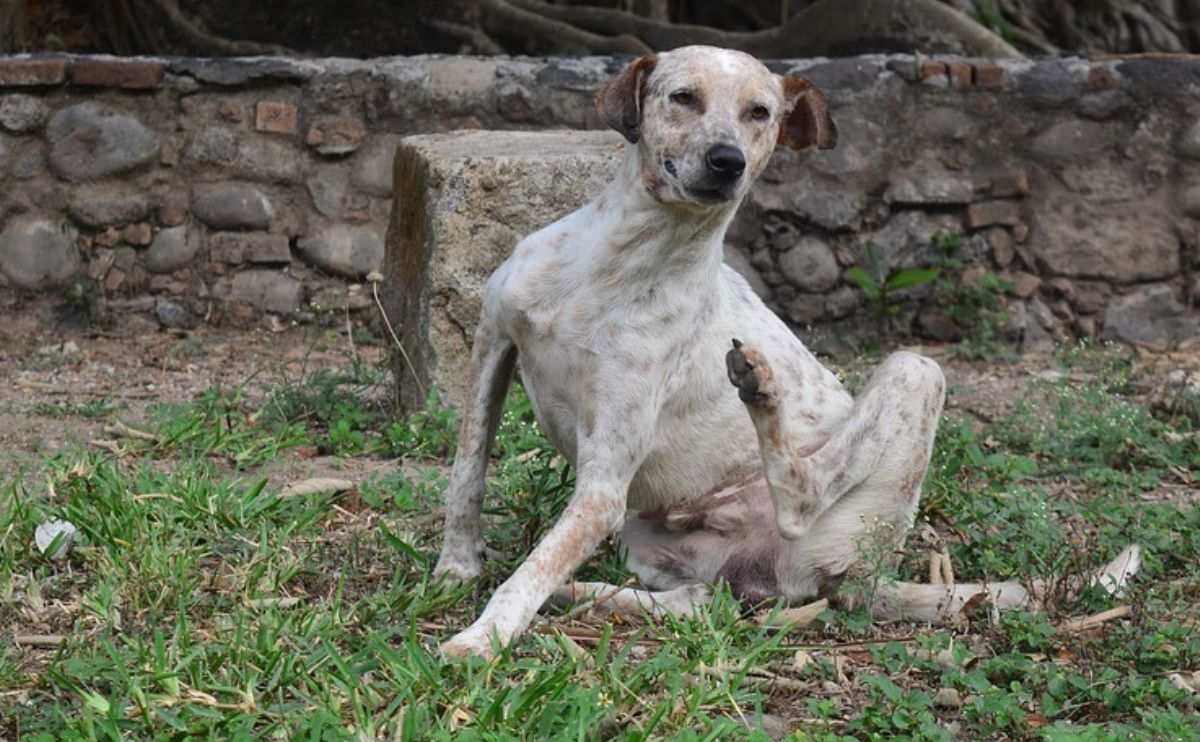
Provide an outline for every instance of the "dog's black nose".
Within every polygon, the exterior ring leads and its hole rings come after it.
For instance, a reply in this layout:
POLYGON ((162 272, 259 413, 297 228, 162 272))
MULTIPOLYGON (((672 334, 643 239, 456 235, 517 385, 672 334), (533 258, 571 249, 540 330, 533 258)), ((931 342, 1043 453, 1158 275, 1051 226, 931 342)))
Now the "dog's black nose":
POLYGON ((732 181, 738 178, 744 172, 746 163, 744 156, 741 150, 734 146, 726 144, 720 144, 711 148, 706 155, 706 162, 711 173, 721 180, 732 181))

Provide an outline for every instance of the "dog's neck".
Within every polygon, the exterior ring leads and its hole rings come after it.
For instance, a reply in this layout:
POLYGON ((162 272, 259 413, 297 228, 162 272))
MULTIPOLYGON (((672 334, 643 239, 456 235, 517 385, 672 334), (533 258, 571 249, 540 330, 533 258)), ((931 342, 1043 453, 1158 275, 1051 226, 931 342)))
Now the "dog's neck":
POLYGON ((655 181, 658 176, 647 170, 636 145, 629 145, 619 173, 592 206, 596 211, 595 258, 618 266, 629 281, 676 279, 695 285, 717 280, 723 256, 724 235, 740 202, 734 201, 709 207, 663 202, 655 195, 655 189, 666 187, 655 181))

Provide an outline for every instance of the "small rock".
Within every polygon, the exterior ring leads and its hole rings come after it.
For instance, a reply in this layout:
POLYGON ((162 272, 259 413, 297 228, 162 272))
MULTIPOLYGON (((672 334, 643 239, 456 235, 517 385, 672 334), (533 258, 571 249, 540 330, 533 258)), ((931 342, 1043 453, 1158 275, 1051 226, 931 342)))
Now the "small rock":
POLYGON ((976 229, 993 225, 1002 225, 1013 226, 1021 223, 1020 206, 1018 202, 1006 200, 996 200, 973 203, 968 208, 967 220, 969 228, 976 229))
POLYGON ((145 198, 137 194, 122 194, 96 190, 79 194, 68 206, 68 215, 79 225, 93 230, 113 226, 121 226, 145 219, 149 212, 149 204, 145 198))
POLYGON ((841 274, 836 257, 831 249, 820 239, 810 236, 804 236, 792 247, 779 257, 780 270, 790 283, 807 292, 818 293, 828 291, 838 284, 841 274))
POLYGON ((187 160, 200 165, 210 165, 224 170, 237 177, 266 182, 297 183, 302 177, 306 159, 298 149, 282 139, 259 136, 248 138, 236 130, 210 125, 195 135, 188 145, 185 154, 187 160))
POLYGON ((171 227, 178 226, 184 223, 187 210, 187 198, 181 194, 173 193, 165 197, 158 211, 158 219, 161 226, 171 227))
POLYGON ((1015 296, 1023 299, 1028 298, 1036 292, 1041 283, 1041 278, 1035 275, 1021 271, 1014 273, 1011 279, 1012 291, 1015 296))
POLYGON ((209 242, 210 260, 231 264, 254 263, 264 264, 281 263, 285 264, 291 262, 291 253, 288 239, 286 235, 263 233, 241 233, 224 232, 211 235, 209 242))
POLYGON ((839 319, 849 316, 862 305, 862 294, 858 289, 847 286, 840 286, 825 297, 824 306, 825 313, 832 319, 839 319))
POLYGON ((300 308, 303 296, 303 284, 298 280, 282 272, 260 269, 241 271, 232 277, 228 299, 243 302, 264 311, 287 315, 292 314, 300 308))
POLYGON ((147 271, 158 274, 170 273, 189 265, 199 249, 200 241, 197 235, 184 226, 177 226, 160 230, 144 255, 143 262, 147 271))
POLYGON ((357 155, 355 168, 352 174, 352 182, 354 186, 372 195, 384 197, 392 196, 393 163, 399 136, 387 135, 372 143, 357 155))
POLYGON ((144 168, 155 161, 159 153, 158 137, 133 117, 115 112, 91 103, 79 103, 60 110, 51 118, 47 128, 47 135, 50 145, 49 161, 52 169, 58 176, 67 180, 80 181, 104 178, 144 168))
POLYGON ((275 211, 266 196, 253 187, 236 184, 223 184, 209 189, 199 194, 192 205, 192 211, 200 221, 211 229, 220 230, 260 230, 268 228, 275 211))
POLYGON ((32 131, 40 127, 45 122, 48 112, 47 106, 37 97, 21 94, 12 94, 0 98, 0 127, 15 133, 24 133, 32 131))
POLYGON ((245 118, 245 113, 241 105, 229 100, 221 100, 217 105, 217 112, 220 117, 232 123, 242 123, 245 118))
POLYGON ((332 274, 353 278, 360 278, 379 268, 382 263, 384 252, 383 240, 373 229, 363 226, 333 225, 314 234, 303 237, 297 242, 301 256, 314 265, 332 274))
POLYGON ((306 188, 318 213, 328 218, 335 219, 341 218, 346 204, 349 191, 349 186, 344 174, 340 175, 328 172, 322 172, 306 180, 306 188))
POLYGON ((1026 196, 1031 191, 1028 176, 1024 173, 1016 173, 994 177, 991 181, 989 191, 993 198, 1020 198, 1026 196))
POLYGON ((1104 316, 1104 338, 1117 341, 1154 343, 1177 342, 1200 336, 1200 314, 1189 311, 1176 296, 1171 286, 1164 284, 1154 284, 1139 287, 1125 296, 1116 297, 1110 301, 1104 316))
POLYGON ((787 304, 787 317, 794 323, 800 325, 812 324, 824 315, 824 298, 818 295, 804 294, 796 297, 787 304))
POLYGON ((1013 245, 1013 239, 1011 234, 1005 227, 993 227, 987 230, 986 239, 992 253, 993 262, 1000 268, 1007 268, 1012 262, 1015 256, 1013 245))
POLYGON ((71 277, 79 270, 80 262, 78 251, 74 244, 74 236, 52 221, 32 217, 19 217, 12 220, 0 234, 0 269, 8 279, 19 287, 29 289, 39 289, 59 284, 71 277))
POLYGON ((963 704, 962 697, 958 690, 950 687, 943 687, 938 690, 934 696, 933 701, 935 706, 943 708, 960 708, 963 704))
POLYGON ((959 340, 962 336, 962 332, 946 308, 931 303, 927 303, 919 309, 915 319, 915 329, 921 337, 942 342, 950 342, 959 340))
POLYGON ((127 244, 138 246, 146 246, 152 243, 153 235, 153 231, 150 224, 144 223, 132 224, 125 228, 124 233, 124 239, 127 244))
POLYGON ((741 250, 727 243, 724 247, 724 262, 745 279, 755 294, 764 299, 770 296, 771 290, 761 275, 741 250))
POLYGON ((177 329, 192 329, 196 324, 196 318, 185 308, 176 302, 162 298, 158 298, 155 304, 155 314, 161 324, 164 328, 177 329))
POLYGON ((962 271, 959 281, 960 287, 967 289, 979 289, 982 285, 982 281, 988 270, 983 266, 971 266, 962 271))
POLYGON ((309 299, 309 305, 316 311, 334 311, 359 310, 369 308, 373 303, 373 299, 360 285, 356 284, 347 287, 326 287, 319 290, 309 299))
POLYGON ((1116 132, 1114 127, 1091 121, 1065 120, 1056 124, 1033 139, 1029 146, 1030 151, 1042 157, 1054 159, 1065 159, 1095 154, 1106 148, 1113 142, 1116 132))
POLYGON ((316 150, 320 154, 327 156, 340 156, 350 154, 358 149, 365 135, 365 129, 361 120, 355 117, 341 116, 319 118, 312 123, 305 138, 305 143, 316 150))
POLYGON ((888 188, 884 195, 884 200, 889 203, 906 204, 922 204, 945 205, 970 203, 974 196, 974 186, 969 176, 949 172, 939 166, 926 164, 890 174, 888 188))

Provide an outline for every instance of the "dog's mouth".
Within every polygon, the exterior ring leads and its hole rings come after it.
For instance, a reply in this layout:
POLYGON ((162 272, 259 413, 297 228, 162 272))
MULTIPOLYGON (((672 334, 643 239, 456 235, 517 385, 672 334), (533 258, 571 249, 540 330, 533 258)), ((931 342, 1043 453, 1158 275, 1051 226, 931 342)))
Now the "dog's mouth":
POLYGON ((691 199, 701 204, 708 205, 723 203, 728 201, 733 197, 727 188, 686 188, 685 192, 691 199))

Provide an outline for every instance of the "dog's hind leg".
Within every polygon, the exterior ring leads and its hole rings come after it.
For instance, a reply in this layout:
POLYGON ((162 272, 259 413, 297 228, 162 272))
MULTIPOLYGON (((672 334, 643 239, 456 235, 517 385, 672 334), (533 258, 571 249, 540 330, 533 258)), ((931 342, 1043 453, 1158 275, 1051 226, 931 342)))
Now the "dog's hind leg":
POLYGON ((766 478, 770 487, 779 533, 787 540, 778 573, 783 593, 794 600, 833 593, 847 576, 874 572, 879 566, 875 561, 892 561, 913 520, 944 397, 944 380, 936 362, 911 353, 895 353, 881 364, 826 441, 796 446, 794 431, 812 427, 812 406, 803 389, 787 389, 761 349, 735 347, 727 360, 730 379, 736 385, 757 430, 766 478))

